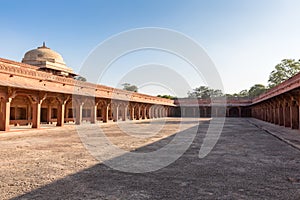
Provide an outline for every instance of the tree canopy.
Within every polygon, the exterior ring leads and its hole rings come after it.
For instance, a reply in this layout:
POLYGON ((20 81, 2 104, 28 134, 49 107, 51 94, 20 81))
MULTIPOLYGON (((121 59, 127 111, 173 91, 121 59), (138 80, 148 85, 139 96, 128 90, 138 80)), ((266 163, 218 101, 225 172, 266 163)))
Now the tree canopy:
POLYGON ((206 86, 201 86, 199 87, 198 87, 194 89, 193 88, 193 92, 188 91, 188 97, 193 98, 204 98, 204 99, 206 98, 219 97, 224 95, 222 91, 218 89, 212 89, 206 86))
POLYGON ((173 100, 177 98, 175 96, 167 95, 157 95, 157 97, 169 99, 172 99, 173 100))
POLYGON ((300 72, 300 62, 295 60, 296 59, 283 59, 280 63, 275 66, 275 68, 270 74, 268 82, 269 82, 269 88, 271 88, 279 84, 295 75, 300 72))
POLYGON ((226 94, 227 97, 248 97, 253 98, 258 96, 263 93, 267 90, 266 86, 265 86, 262 84, 256 84, 252 86, 249 90, 245 89, 239 92, 240 93, 230 94, 226 94))
POLYGON ((128 83, 123 83, 122 86, 123 86, 123 90, 131 91, 134 92, 138 92, 138 87, 136 85, 132 85, 128 83))
POLYGON ((248 92, 248 96, 251 97, 256 97, 265 92, 267 88, 263 85, 261 84, 256 84, 250 88, 248 92))

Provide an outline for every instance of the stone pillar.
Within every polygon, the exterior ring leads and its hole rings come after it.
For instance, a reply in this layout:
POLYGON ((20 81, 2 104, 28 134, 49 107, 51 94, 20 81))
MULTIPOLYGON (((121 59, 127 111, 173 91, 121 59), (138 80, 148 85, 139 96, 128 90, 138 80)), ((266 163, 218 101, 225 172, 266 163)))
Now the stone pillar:
POLYGON ((280 121, 279 123, 280 119, 279 118, 280 115, 279 106, 277 103, 277 106, 275 108, 275 114, 274 112, 275 118, 275 124, 279 125, 280 121))
POLYGON ((134 120, 135 118, 134 119, 135 113, 135 111, 134 106, 131 106, 130 109, 130 120, 134 120))
POLYGON ((4 98, 0 99, 0 113, 1 111, 0 116, 0 131, 9 131, 10 114, 10 106, 12 98, 4 98))
POLYGON ((146 106, 146 118, 150 119, 150 106, 146 106))
POLYGON ((65 119, 64 121, 65 111, 65 103, 63 102, 58 104, 57 115, 57 122, 56 126, 64 126, 64 123, 65 119))
POLYGON ((147 106, 147 118, 151 119, 152 118, 151 113, 151 106, 147 106))
POLYGON ((270 117, 271 115, 270 120, 271 123, 275 123, 274 115, 275 117, 274 112, 275 108, 274 110, 274 105, 271 105, 270 108, 270 117))
POLYGON ((146 107, 142 107, 142 119, 147 119, 146 114, 146 107))
POLYGON ((80 125, 82 122, 82 110, 84 103, 82 102, 77 102, 76 105, 76 109, 75 107, 76 111, 76 115, 75 124, 80 125))
MULTIPOLYGON (((69 118, 69 111, 68 106, 65 106, 65 118, 69 118)), ((65 122, 66 122, 66 121, 65 120, 65 122)))
POLYGON ((289 104, 286 104, 284 110, 285 108, 285 114, 284 119, 285 117, 284 121, 285 119, 284 123, 284 126, 287 127, 291 127, 290 114, 290 108, 289 104))
POLYGON ((152 114, 151 110, 152 106, 150 106, 146 109, 148 109, 148 118, 151 119, 152 118, 152 114))
POLYGON ((152 118, 156 118, 156 112, 155 114, 156 107, 153 105, 151 108, 151 112, 152 118))
POLYGON ((169 115, 169 108, 167 107, 165 107, 165 117, 168 117, 169 115))
POLYGON ((270 122, 270 108, 267 104, 267 120, 265 121, 270 122))
POLYGON ((284 115, 281 103, 280 102, 278 109, 278 114, 277 112, 278 118, 278 125, 283 126, 284 124, 284 115))
POLYGON ((108 107, 108 120, 113 120, 112 114, 113 114, 112 108, 111 104, 109 109, 108 107))
POLYGON ((27 120, 31 120, 31 106, 29 103, 27 106, 27 120))
POLYGON ((124 105, 126 106, 123 106, 122 116, 122 120, 125 121, 127 120, 127 118, 128 106, 124 105))
POLYGON ((136 114, 136 120, 140 120, 140 107, 141 106, 137 105, 136 114))
POLYGON ((49 104, 47 108, 47 123, 50 124, 51 122, 51 114, 52 108, 50 104, 49 104))
POLYGON ((101 111, 102 113, 101 114, 103 123, 107 123, 108 121, 108 104, 107 106, 106 104, 102 106, 101 111))
POLYGON ((114 105, 113 108, 113 120, 114 122, 118 121, 119 115, 119 105, 114 105))
POLYGON ((294 129, 299 129, 299 108, 296 102, 293 102, 293 103, 290 108, 291 108, 290 113, 291 111, 290 117, 291 115, 291 128, 294 129))
POLYGON ((33 102, 32 107, 32 128, 40 128, 40 124, 41 112, 41 107, 42 101, 36 101, 38 102, 33 102))
POLYGON ((156 107, 156 117, 159 118, 160 118, 160 107, 156 107))
POLYGON ((158 107, 156 105, 154 108, 154 114, 155 118, 158 118, 159 117, 158 112, 158 107))
POLYGON ((96 105, 92 105, 91 112, 91 123, 94 124, 96 123, 97 119, 97 112, 98 104, 94 104, 96 105))

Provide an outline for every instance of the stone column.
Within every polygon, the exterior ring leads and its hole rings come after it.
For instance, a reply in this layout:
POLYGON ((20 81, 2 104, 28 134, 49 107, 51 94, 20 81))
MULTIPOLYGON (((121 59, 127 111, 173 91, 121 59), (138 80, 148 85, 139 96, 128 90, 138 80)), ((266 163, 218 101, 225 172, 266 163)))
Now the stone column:
POLYGON ((0 99, 0 113, 1 111, 0 116, 0 131, 9 131, 10 115, 10 106, 12 98, 4 98, 0 99))
MULTIPOLYGON (((65 118, 69 118, 69 111, 68 106, 65 106, 65 118)), ((65 120, 65 122, 66 122, 66 121, 65 120)))
POLYGON ((82 110, 84 103, 82 102, 77 102, 76 105, 76 109, 75 107, 76 111, 76 115, 75 124, 80 125, 82 122, 82 110))
POLYGON ((119 105, 115 105, 111 107, 113 107, 113 120, 114 122, 118 121, 119 115, 119 105))
POLYGON ((279 115, 280 119, 280 124, 278 125, 283 126, 284 126, 285 122, 285 109, 284 105, 286 104, 282 103, 280 106, 280 111, 279 115))
POLYGON ((140 120, 140 107, 141 106, 137 105, 136 114, 136 120, 140 120))
POLYGON ((51 122, 51 114, 52 108, 50 104, 50 102, 47 108, 47 123, 50 124, 51 122))
POLYGON ((291 128, 294 129, 299 129, 299 108, 297 102, 293 100, 290 107, 290 114, 291 128))
POLYGON ((113 120, 113 116, 112 118, 113 112, 111 104, 109 109, 108 107, 109 111, 108 109, 108 120, 113 120))
POLYGON ((147 119, 150 119, 150 110, 149 112, 150 107, 148 106, 146 106, 145 109, 145 115, 147 119))
POLYGON ((124 105, 126 106, 123 106, 122 116, 122 120, 125 121, 127 120, 127 118, 128 106, 124 105))
POLYGON ((271 119, 270 117, 270 122, 274 124, 275 122, 274 115, 275 117, 274 112, 275 109, 274 108, 273 102, 270 106, 270 113, 271 119))
POLYGON ((279 108, 279 106, 277 102, 275 109, 275 124, 279 125, 277 124, 279 124, 279 119, 280 121, 279 117, 280 113, 279 108))
POLYGON ((91 123, 94 124, 96 123, 97 119, 97 113, 98 103, 94 104, 96 105, 92 105, 91 112, 91 123))
POLYGON ((141 109, 142 113, 142 119, 147 119, 146 116, 146 107, 142 107, 142 111, 141 109))
POLYGON ((161 118, 161 108, 159 106, 157 109, 157 117, 160 118, 161 118))
POLYGON ((289 104, 286 104, 284 110, 285 108, 285 114, 284 119, 285 117, 284 121, 285 119, 284 126, 287 127, 291 127, 290 116, 290 108, 289 104))
POLYGON ((280 102, 278 109, 278 114, 277 112, 278 116, 278 125, 283 126, 284 124, 284 115, 282 107, 282 105, 280 102))
POLYGON ((65 111, 65 103, 61 102, 60 104, 59 102, 57 109, 58 107, 57 112, 57 122, 56 126, 64 126, 64 123, 65 119, 64 121, 65 111))
POLYGON ((32 107, 32 128, 40 128, 40 124, 41 112, 41 107, 42 101, 35 101, 37 102, 33 102, 32 107))
POLYGON ((102 113, 101 114, 103 123, 107 123, 108 121, 108 104, 107 106, 106 104, 102 106, 101 111, 102 113))
POLYGON ((151 119, 152 119, 152 115, 151 110, 152 107, 149 105, 147 108, 148 114, 148 118, 151 119))
POLYGON ((134 119, 135 113, 135 111, 134 106, 131 106, 130 109, 130 120, 134 120, 135 118, 134 119))
POLYGON ((154 106, 153 109, 153 116, 154 118, 158 118, 158 115, 157 106, 154 106))
POLYGON ((155 106, 153 106, 155 105, 151 106, 151 112, 152 118, 156 118, 155 111, 155 106))

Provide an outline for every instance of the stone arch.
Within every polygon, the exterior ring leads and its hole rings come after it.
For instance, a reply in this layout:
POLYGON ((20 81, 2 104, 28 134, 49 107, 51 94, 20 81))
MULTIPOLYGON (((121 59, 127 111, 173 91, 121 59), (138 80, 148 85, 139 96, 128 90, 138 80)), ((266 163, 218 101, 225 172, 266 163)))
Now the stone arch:
POLYGON ((32 123, 32 109, 31 102, 27 94, 21 94, 16 94, 14 98, 12 98, 10 105, 10 109, 9 124, 18 125, 27 125, 32 123))
POLYGON ((49 124, 50 123, 57 122, 58 110, 58 102, 57 98, 53 97, 49 96, 51 97, 46 97, 43 101, 41 105, 41 112, 40 121, 41 123, 45 123, 49 124))
POLYGON ((237 107, 233 107, 229 108, 229 117, 239 117, 239 108, 237 107))

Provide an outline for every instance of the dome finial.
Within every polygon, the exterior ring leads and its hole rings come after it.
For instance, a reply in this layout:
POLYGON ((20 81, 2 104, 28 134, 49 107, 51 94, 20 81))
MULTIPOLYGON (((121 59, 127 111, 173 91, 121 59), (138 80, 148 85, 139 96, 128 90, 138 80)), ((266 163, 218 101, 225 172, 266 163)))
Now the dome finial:
POLYGON ((43 46, 45 48, 46 47, 45 42, 44 40, 42 48, 43 46))

